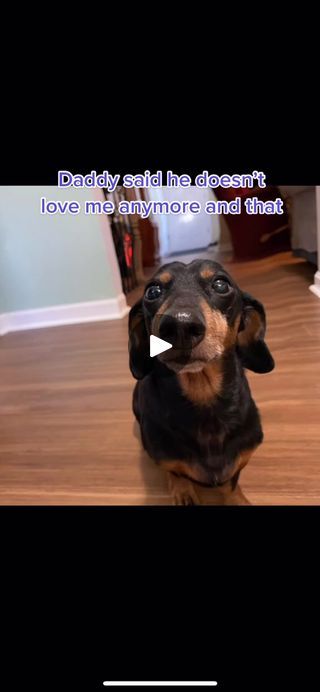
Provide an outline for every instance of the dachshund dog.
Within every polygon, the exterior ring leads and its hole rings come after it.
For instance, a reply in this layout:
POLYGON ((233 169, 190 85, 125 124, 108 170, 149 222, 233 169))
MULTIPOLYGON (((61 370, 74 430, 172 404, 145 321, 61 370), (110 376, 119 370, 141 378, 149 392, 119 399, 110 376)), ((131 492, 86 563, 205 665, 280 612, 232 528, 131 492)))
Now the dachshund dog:
POLYGON ((207 260, 195 260, 188 264, 173 262, 162 266, 147 284, 143 297, 132 308, 129 315, 129 347, 130 367, 133 377, 138 380, 133 393, 133 412, 140 425, 142 443, 149 456, 167 472, 174 503, 179 505, 200 504, 196 490, 197 485, 215 488, 215 504, 249 504, 238 486, 239 473, 263 438, 263 434, 258 410, 252 398, 244 368, 259 373, 268 373, 274 368, 274 361, 264 340, 266 325, 265 310, 260 302, 241 290, 225 269, 219 263, 207 260), (169 342, 173 347, 152 358, 149 354, 149 339, 151 334, 169 342))

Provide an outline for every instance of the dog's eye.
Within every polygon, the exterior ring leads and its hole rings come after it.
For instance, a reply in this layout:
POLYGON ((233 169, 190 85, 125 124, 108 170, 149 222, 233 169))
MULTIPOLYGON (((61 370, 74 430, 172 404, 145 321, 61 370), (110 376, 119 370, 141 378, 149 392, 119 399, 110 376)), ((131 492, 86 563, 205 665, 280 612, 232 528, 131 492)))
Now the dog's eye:
POLYGON ((215 291, 220 294, 226 294, 230 291, 231 287, 229 283, 226 279, 219 278, 214 281, 212 285, 215 291))
POLYGON ((159 298, 162 293, 162 289, 159 284, 155 284, 150 286, 146 289, 145 296, 146 300, 155 300, 159 298))

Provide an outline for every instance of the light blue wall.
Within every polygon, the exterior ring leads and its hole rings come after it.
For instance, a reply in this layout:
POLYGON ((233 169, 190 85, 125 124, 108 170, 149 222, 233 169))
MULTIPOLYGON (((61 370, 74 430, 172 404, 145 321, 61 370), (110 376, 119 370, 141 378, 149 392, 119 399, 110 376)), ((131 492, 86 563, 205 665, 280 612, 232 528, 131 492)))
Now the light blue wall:
POLYGON ((92 190, 60 189, 56 187, 0 187, 0 313, 96 300, 114 297, 119 293, 111 271, 99 216, 87 216, 81 212, 77 215, 66 215, 44 216, 40 214, 40 198, 83 201, 93 199, 92 190))

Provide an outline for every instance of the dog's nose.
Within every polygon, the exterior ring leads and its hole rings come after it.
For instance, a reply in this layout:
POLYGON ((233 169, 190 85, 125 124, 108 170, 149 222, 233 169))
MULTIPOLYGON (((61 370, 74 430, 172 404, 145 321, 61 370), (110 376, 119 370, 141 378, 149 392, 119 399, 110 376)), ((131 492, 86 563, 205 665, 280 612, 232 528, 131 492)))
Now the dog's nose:
POLYGON ((159 331, 160 338, 170 342, 176 349, 187 349, 194 348, 197 344, 201 342, 205 334, 205 325, 201 317, 189 311, 180 310, 172 314, 164 314, 160 322, 159 331))

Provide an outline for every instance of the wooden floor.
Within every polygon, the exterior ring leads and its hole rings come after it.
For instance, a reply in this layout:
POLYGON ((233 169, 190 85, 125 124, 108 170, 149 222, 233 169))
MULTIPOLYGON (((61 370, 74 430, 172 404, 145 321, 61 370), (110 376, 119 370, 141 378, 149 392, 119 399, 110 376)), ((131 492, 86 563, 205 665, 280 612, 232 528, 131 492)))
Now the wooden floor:
MULTIPOLYGON (((170 504, 164 476, 142 452, 131 408, 131 398, 134 382, 128 368, 127 341, 127 318, 118 321, 61 327, 9 334, 0 339, 0 504, 170 504)), ((248 374, 252 390, 262 415, 265 440, 241 475, 242 489, 252 504, 320 504, 320 300, 307 289, 313 279, 313 269, 303 261, 295 259, 289 253, 249 263, 239 264, 224 262, 241 286, 265 303, 268 319, 268 343, 276 361, 276 369, 268 375, 248 374)), ((201 492, 203 503, 210 503, 210 489, 201 492)))

